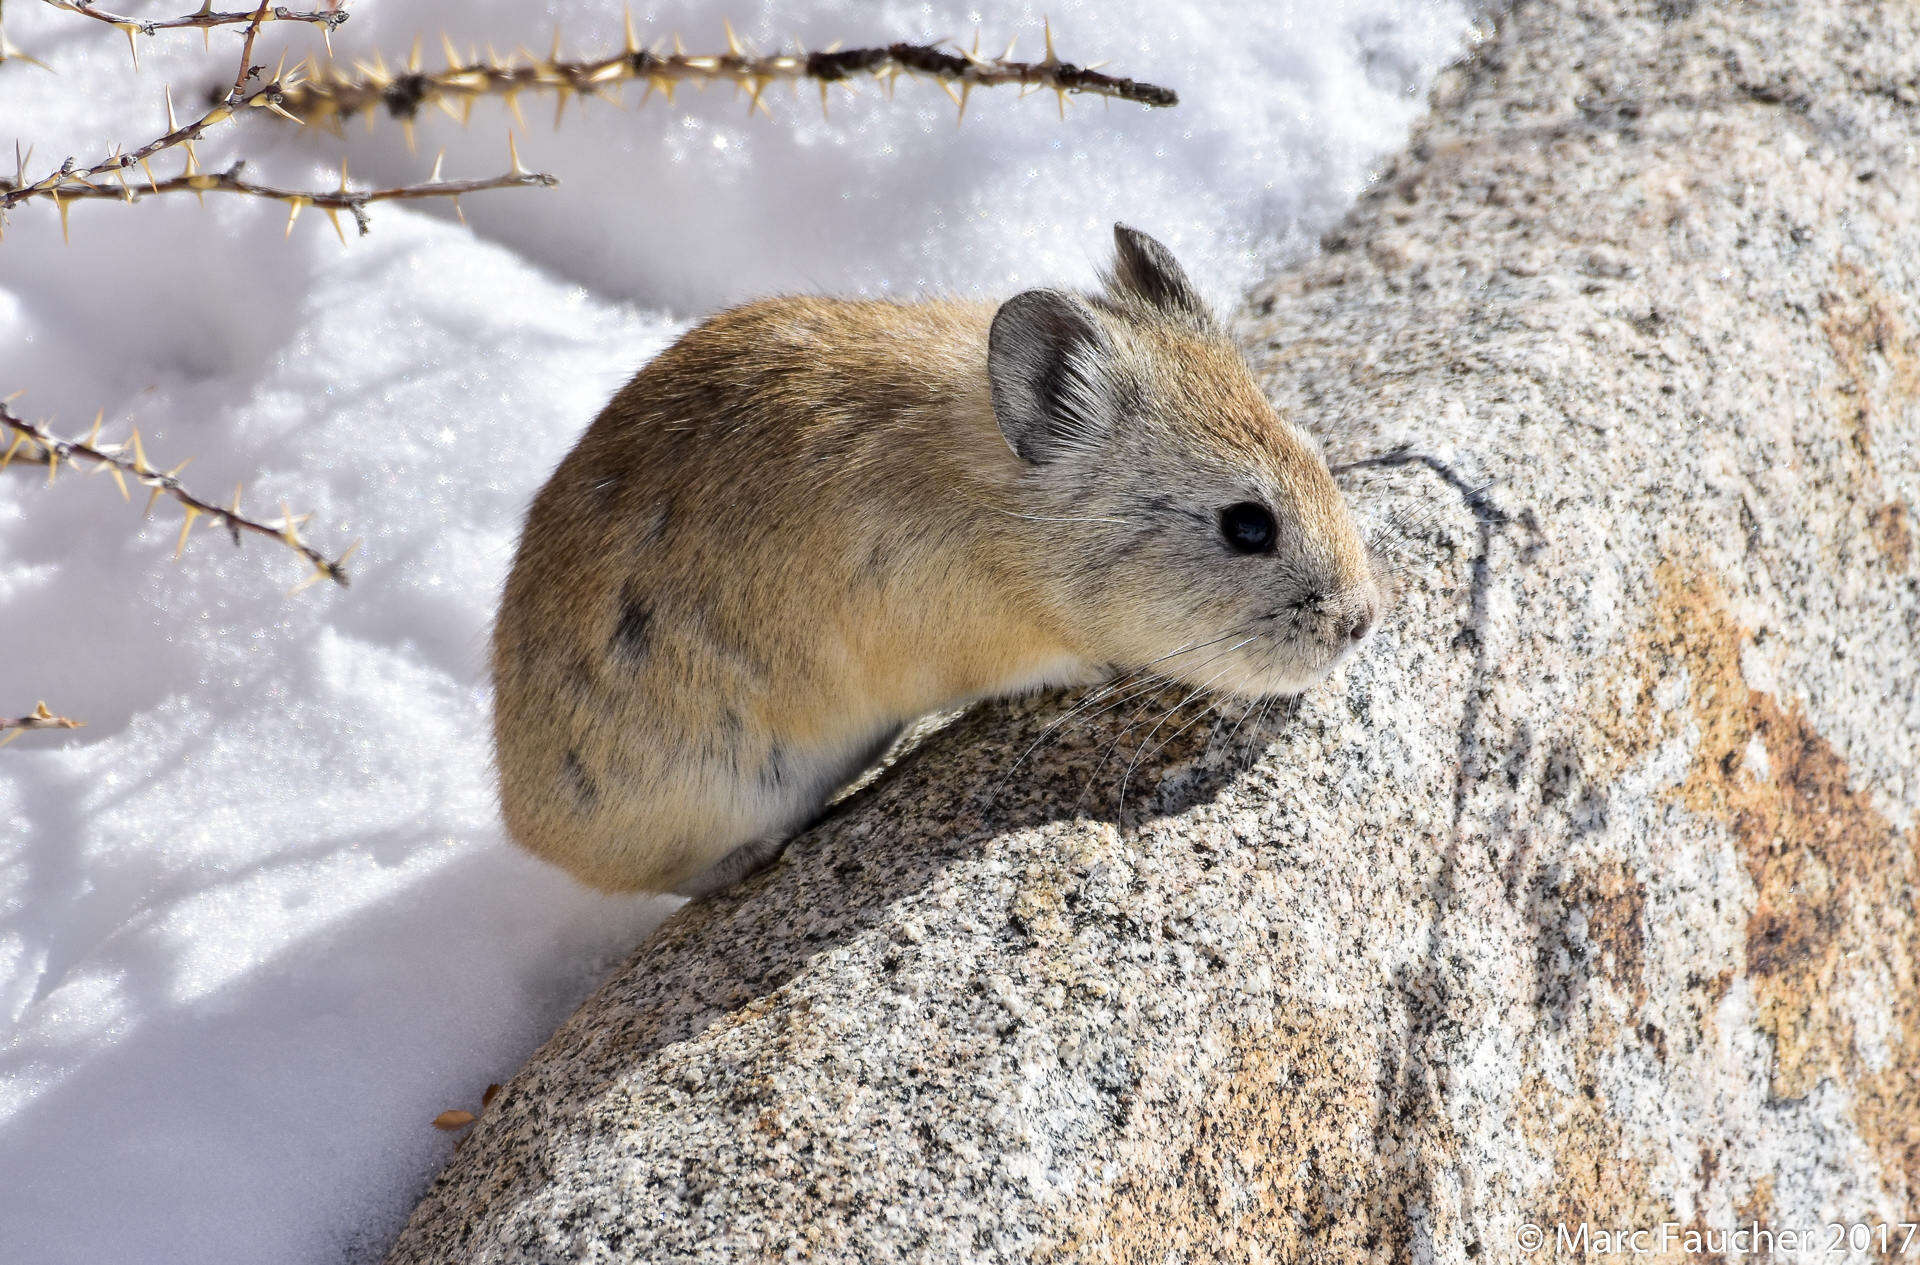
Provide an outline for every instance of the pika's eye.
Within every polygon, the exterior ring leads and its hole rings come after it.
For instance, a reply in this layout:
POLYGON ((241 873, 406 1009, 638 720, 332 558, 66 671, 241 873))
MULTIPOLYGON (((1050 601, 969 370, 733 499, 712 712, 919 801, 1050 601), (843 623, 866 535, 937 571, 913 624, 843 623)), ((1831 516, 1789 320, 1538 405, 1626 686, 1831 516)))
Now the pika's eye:
POLYGON ((1277 525, 1271 511, 1265 506, 1255 502, 1242 502, 1227 507, 1220 512, 1220 527, 1223 538, 1235 552, 1248 555, 1267 553, 1274 549, 1277 533, 1277 525))

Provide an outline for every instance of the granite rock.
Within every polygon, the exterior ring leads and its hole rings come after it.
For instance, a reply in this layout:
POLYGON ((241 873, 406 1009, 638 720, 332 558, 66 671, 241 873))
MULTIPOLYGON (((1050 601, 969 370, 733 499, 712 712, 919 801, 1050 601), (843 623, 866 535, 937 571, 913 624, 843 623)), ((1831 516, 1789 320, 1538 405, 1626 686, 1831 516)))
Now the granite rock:
POLYGON ((1789 0, 1536 0, 1513 9, 1438 87, 1431 116, 1314 258, 1273 276, 1239 326, 1273 399, 1312 428, 1396 561, 1397 606, 1365 655, 1298 703, 1219 714, 1165 693, 1053 728, 1071 700, 1051 696, 982 708, 939 731, 742 889, 676 914, 504 1089, 415 1212, 391 1261, 1500 1261, 1524 1259, 1529 1225, 1572 1234, 1672 1225, 1662 1256, 1685 1260, 1684 1233, 1915 1220, 1920 1210, 1920 683, 1920 161, 1920 6, 1789 0))

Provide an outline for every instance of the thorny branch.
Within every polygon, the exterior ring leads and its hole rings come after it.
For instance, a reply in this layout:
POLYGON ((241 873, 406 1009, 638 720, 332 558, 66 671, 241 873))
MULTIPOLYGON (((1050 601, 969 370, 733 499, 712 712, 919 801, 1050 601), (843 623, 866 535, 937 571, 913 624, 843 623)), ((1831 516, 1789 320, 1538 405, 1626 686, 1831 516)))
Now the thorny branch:
POLYGON ((25 165, 29 155, 17 154, 17 173, 14 181, 0 181, 0 212, 37 196, 51 197, 57 205, 76 190, 97 189, 93 181, 116 175, 127 192, 126 170, 140 165, 151 184, 154 180, 148 161, 154 155, 176 146, 185 146, 189 174, 198 167, 193 145, 207 130, 246 109, 264 108, 284 113, 280 100, 284 83, 278 78, 249 94, 244 88, 260 69, 251 64, 252 52, 268 2, 263 0, 245 31, 238 69, 232 85, 203 115, 182 127, 175 118, 170 90, 166 96, 168 131, 130 152, 117 148, 108 157, 85 169, 77 169, 71 158, 44 177, 30 183, 25 180, 25 165))
POLYGON ((301 84, 285 93, 284 105, 310 121, 327 123, 380 109, 409 127, 423 108, 436 107, 464 123, 477 99, 500 96, 518 116, 517 97, 528 90, 553 92, 560 112, 572 96, 603 96, 630 82, 644 82, 648 96, 657 89, 669 98, 683 84, 729 83, 749 93, 749 109, 766 109, 761 96, 774 83, 816 82, 824 108, 830 86, 864 75, 884 80, 890 88, 901 76, 930 79, 946 90, 964 115, 968 95, 976 88, 1013 84, 1027 90, 1050 89, 1058 95, 1063 113, 1067 94, 1092 94, 1154 106, 1175 106, 1178 94, 1164 87, 1115 76, 1058 59, 1048 27, 1044 59, 1032 62, 1011 61, 1012 44, 1001 58, 982 57, 977 51, 951 52, 936 46, 902 43, 866 48, 760 55, 745 48, 728 24, 726 53, 690 56, 675 38, 672 52, 640 45, 629 17, 621 50, 579 60, 562 59, 557 31, 552 52, 544 60, 523 52, 517 58, 462 56, 442 37, 447 67, 437 71, 423 70, 418 43, 402 68, 390 69, 383 60, 356 63, 353 71, 304 65, 301 84))
POLYGON ((227 12, 214 12, 209 0, 196 12, 169 19, 136 19, 102 10, 89 0, 42 0, 52 7, 85 16, 118 28, 125 33, 136 67, 138 63, 138 47, 134 35, 151 36, 162 30, 196 28, 205 31, 220 26, 279 21, 317 24, 330 44, 331 32, 347 20, 349 14, 343 9, 335 8, 318 11, 294 11, 285 6, 275 6, 262 12, 258 10, 227 12))
POLYGON ((294 514, 283 505, 278 521, 260 521, 244 515, 240 510, 241 488, 237 487, 231 505, 216 505, 188 491, 177 478, 186 461, 165 472, 149 463, 136 428, 122 443, 100 443, 101 418, 97 417, 85 440, 60 439, 43 426, 13 415, 6 400, 0 400, 0 424, 15 435, 0 463, 2 471, 23 446, 30 445, 26 458, 47 464, 49 484, 56 479, 62 461, 78 467, 81 461, 93 463, 93 470, 111 473, 124 497, 128 497, 127 477, 150 489, 147 513, 163 494, 180 504, 186 512, 174 554, 180 556, 196 521, 203 515, 225 527, 237 548, 245 531, 276 540, 305 558, 314 571, 296 590, 323 578, 345 587, 349 581, 344 563, 358 543, 331 560, 304 540, 299 532, 311 516, 294 514))
POLYGON ((84 727, 84 722, 53 714, 42 700, 31 714, 13 719, 0 719, 0 748, 5 746, 29 730, 50 729, 72 729, 84 727))
POLYGON ((559 182, 550 173, 526 171, 520 164, 513 141, 509 133, 510 171, 496 176, 461 180, 441 179, 441 164, 438 159, 428 180, 418 184, 357 190, 349 186, 347 169, 343 162, 339 187, 335 191, 286 189, 249 180, 243 174, 245 161, 237 161, 221 172, 191 170, 173 178, 155 181, 123 191, 109 188, 82 189, 63 195, 70 200, 106 198, 136 201, 148 196, 190 192, 198 196, 208 192, 230 193, 283 202, 289 206, 288 233, 306 206, 317 207, 327 215, 337 233, 345 240, 338 216, 342 210, 352 214, 360 235, 367 235, 370 227, 366 207, 375 202, 443 198, 452 199, 457 211, 459 196, 496 189, 534 186, 553 187, 559 182))
POLYGON ((82 170, 70 159, 37 181, 26 180, 27 155, 16 150, 16 176, 10 181, 0 177, 0 213, 36 197, 50 199, 61 214, 63 233, 67 230, 70 205, 75 201, 108 198, 131 202, 146 196, 183 192, 224 192, 283 202, 289 206, 288 230, 307 205, 322 208, 344 240, 337 213, 351 213, 361 234, 368 232, 367 206, 373 202, 447 197, 456 200, 463 194, 501 188, 556 185, 552 175, 524 170, 509 135, 510 171, 495 177, 453 181, 441 180, 439 161, 426 183, 358 191, 349 187, 345 164, 337 190, 285 190, 246 179, 240 161, 217 173, 201 169, 194 143, 209 129, 246 110, 260 107, 298 122, 284 107, 287 92, 297 89, 301 71, 275 74, 272 80, 248 93, 245 88, 261 69, 251 64, 252 48, 267 9, 265 1, 249 17, 234 83, 202 116, 183 126, 177 122, 170 91, 166 97, 167 131, 131 152, 117 149, 106 158, 82 170), (185 162, 180 174, 164 180, 154 174, 149 159, 176 146, 184 150, 185 162), (140 175, 130 180, 128 172, 137 166, 140 175))

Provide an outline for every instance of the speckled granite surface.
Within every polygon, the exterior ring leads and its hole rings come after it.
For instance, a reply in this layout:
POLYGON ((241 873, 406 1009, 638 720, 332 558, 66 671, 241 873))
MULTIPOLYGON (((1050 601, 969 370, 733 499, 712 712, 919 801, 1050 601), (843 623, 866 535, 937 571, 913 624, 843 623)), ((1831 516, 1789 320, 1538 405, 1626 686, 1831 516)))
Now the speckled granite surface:
POLYGON ((1522 1226, 1799 1226, 1920 1214, 1920 827, 1920 558, 1920 5, 1557 1, 1525 4, 1436 95, 1436 115, 1315 260, 1256 294, 1245 332, 1277 400, 1322 434, 1335 464, 1408 450, 1343 476, 1368 516, 1406 515, 1401 604, 1366 656, 1287 714, 1159 728, 1119 798, 1121 777, 1153 722, 1069 726, 1023 763, 1060 699, 985 709, 944 730, 743 890, 672 919, 505 1089, 414 1215, 393 1261, 1500 1261, 1520 1259, 1522 1226))

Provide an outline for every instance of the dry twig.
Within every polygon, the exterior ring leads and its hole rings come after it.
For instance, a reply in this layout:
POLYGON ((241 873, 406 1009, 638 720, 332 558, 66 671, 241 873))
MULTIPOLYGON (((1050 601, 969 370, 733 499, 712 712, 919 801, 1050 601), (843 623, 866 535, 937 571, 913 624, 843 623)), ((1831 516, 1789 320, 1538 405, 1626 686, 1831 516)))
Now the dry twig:
POLYGON ((331 51, 331 32, 347 20, 348 14, 344 9, 299 12, 280 5, 261 11, 214 12, 209 0, 196 12, 173 18, 148 20, 131 18, 100 9, 89 0, 44 0, 49 6, 85 16, 118 28, 125 34, 137 70, 139 57, 136 35, 152 36, 161 30, 198 28, 204 32, 220 26, 284 21, 319 25, 331 51))
POLYGON ((73 729, 85 726, 83 722, 52 714, 44 701, 40 701, 32 714, 12 719, 0 719, 0 748, 18 738, 21 734, 30 730, 51 729, 73 729))
POLYGON ((1092 94, 1154 106, 1177 105, 1177 94, 1164 87, 1115 76, 1058 59, 1049 26, 1044 59, 1034 62, 1011 61, 1012 44, 1000 59, 979 55, 977 38, 972 51, 949 51, 934 45, 906 44, 760 56, 744 47, 728 24, 726 53, 690 56, 675 38, 671 53, 639 44, 629 15, 622 50, 576 61, 561 58, 558 32, 550 56, 460 56, 442 37, 447 66, 438 71, 423 70, 418 43, 402 68, 390 69, 380 57, 346 72, 334 67, 303 67, 302 82, 284 95, 287 107, 310 121, 329 122, 380 109, 408 126, 425 107, 436 107, 463 122, 481 97, 500 96, 518 116, 517 97, 527 91, 552 91, 561 111, 572 96, 602 96, 630 82, 645 82, 648 96, 656 89, 669 97, 683 84, 729 83, 749 93, 749 109, 766 109, 761 97, 771 84, 811 81, 819 86, 823 108, 831 85, 870 75, 891 85, 902 76, 930 79, 946 90, 964 115, 968 95, 976 88, 1003 85, 1056 92, 1063 112, 1067 94, 1092 94))
POLYGON ((231 87, 203 115, 182 127, 175 118, 170 89, 165 96, 168 131, 130 152, 117 147, 108 157, 82 170, 72 157, 40 180, 27 182, 24 168, 32 153, 20 154, 16 143, 16 175, 13 181, 0 181, 0 212, 36 197, 50 197, 65 212, 63 199, 81 191, 99 189, 93 181, 117 176, 126 195, 132 192, 125 174, 130 167, 141 166, 150 184, 155 182, 149 162, 154 155, 176 146, 185 146, 188 174, 197 170, 197 156, 192 146, 208 129, 249 108, 263 108, 286 114, 280 103, 284 83, 279 77, 253 92, 244 92, 247 84, 260 69, 251 64, 251 55, 268 2, 263 0, 245 31, 238 70, 231 87))
POLYGON ((288 233, 306 206, 315 206, 325 213, 344 242, 338 213, 344 210, 353 216, 360 235, 366 235, 370 228, 366 207, 375 202, 449 198, 457 209, 460 195, 503 188, 557 186, 557 178, 548 173, 528 171, 520 164, 512 134, 508 134, 510 171, 493 177, 446 181, 441 175, 441 159, 437 158, 428 180, 418 184, 378 188, 351 188, 347 168, 343 161, 339 186, 335 190, 287 189, 259 183, 243 176, 245 161, 236 161, 223 171, 211 172, 193 169, 175 177, 133 187, 124 192, 117 189, 78 190, 65 195, 69 201, 101 197, 135 202, 148 196, 190 192, 198 196, 208 192, 232 193, 288 204, 288 233))
MULTIPOLYGON (((32 154, 16 151, 16 176, 10 181, 0 177, 0 213, 34 198, 50 199, 59 211, 64 235, 68 230, 70 205, 76 201, 107 198, 130 202, 152 195, 187 192, 200 196, 208 192, 230 193, 283 202, 289 206, 288 230, 307 205, 322 208, 344 240, 337 213, 350 212, 361 234, 368 232, 367 206, 373 202, 447 197, 456 200, 463 194, 501 188, 554 185, 558 182, 548 173, 530 172, 521 166, 510 134, 509 141, 510 171, 494 177, 452 181, 441 180, 439 161, 423 184, 359 190, 350 188, 344 163, 337 190, 300 190, 275 187, 245 178, 240 160, 218 172, 202 170, 194 144, 209 129, 249 109, 261 108, 299 122, 283 105, 287 93, 297 89, 302 71, 277 71, 272 80, 248 93, 246 86, 260 71, 250 61, 255 39, 268 8, 265 0, 248 18, 239 66, 232 87, 198 118, 182 126, 177 122, 170 91, 165 96, 167 131, 133 151, 116 148, 108 157, 86 168, 78 168, 72 158, 39 180, 28 181, 25 168, 32 154), (182 172, 164 180, 155 175, 149 159, 178 146, 185 154, 182 172), (144 178, 129 179, 128 170, 137 167, 144 178)), ((63 5, 91 13, 91 7, 63 5)))
POLYGON ((101 443, 99 437, 103 416, 97 417, 85 440, 67 440, 54 435, 42 425, 13 415, 6 400, 0 400, 0 425, 14 432, 14 438, 0 462, 3 471, 23 446, 32 445, 27 456, 48 466, 48 483, 56 480, 62 462, 79 467, 82 462, 92 463, 92 472, 110 472, 125 498, 129 498, 127 477, 152 490, 146 508, 149 515, 159 498, 167 495, 183 507, 185 515, 174 554, 179 557, 197 520, 204 516, 225 527, 237 548, 245 531, 276 540, 303 557, 314 570, 296 589, 325 578, 345 587, 349 582, 344 563, 358 543, 331 560, 299 535, 310 515, 295 515, 283 505, 278 521, 260 521, 244 515, 240 509, 242 489, 237 486, 230 506, 216 505, 188 491, 176 477, 187 461, 163 472, 149 463, 136 428, 122 443, 101 443))

